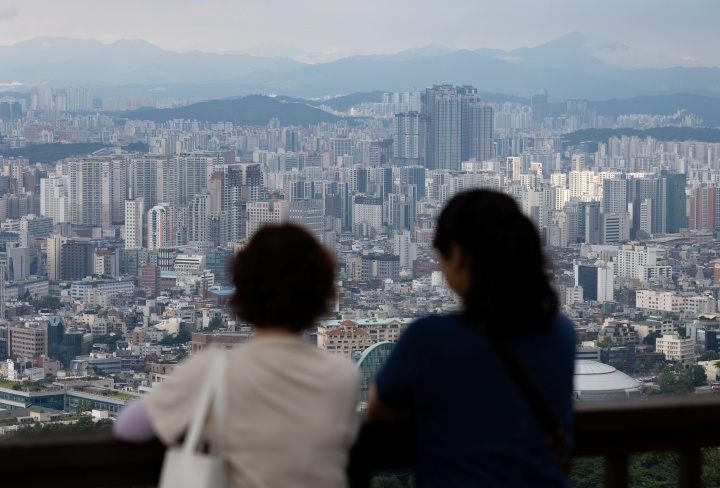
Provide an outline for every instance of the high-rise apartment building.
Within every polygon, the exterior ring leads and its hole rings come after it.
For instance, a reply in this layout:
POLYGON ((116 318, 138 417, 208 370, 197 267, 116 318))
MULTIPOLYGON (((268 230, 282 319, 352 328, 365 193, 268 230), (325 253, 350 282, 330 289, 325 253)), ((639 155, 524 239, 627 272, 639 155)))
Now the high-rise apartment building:
POLYGON ((125 201, 125 224, 124 228, 125 234, 125 249, 137 249, 143 247, 143 231, 144 201, 143 197, 125 201))
POLYGON ((70 222, 76 225, 101 226, 105 229, 124 224, 124 204, 127 192, 126 170, 126 162, 124 158, 100 158, 72 161, 68 164, 69 174, 69 212, 70 222))
POLYGON ((618 177, 614 178, 607 178, 603 180, 603 213, 610 213, 627 212, 628 208, 628 200, 627 196, 628 190, 628 181, 623 174, 618 174, 618 177))
POLYGON ((477 90, 474 86, 467 85, 456 88, 460 100, 461 122, 461 163, 473 159, 483 161, 492 158, 493 154, 493 110, 491 106, 481 102, 477 90))
POLYGON ((676 233, 688 227, 687 210, 687 200, 685 191, 686 183, 686 175, 683 173, 675 173, 663 170, 660 177, 666 181, 665 189, 666 193, 666 203, 667 207, 666 214, 666 232, 671 233, 676 233))
POLYGON ((400 166, 421 164, 423 160, 424 144, 422 121, 422 117, 420 113, 416 112, 409 112, 405 113, 398 113, 395 117, 393 156, 394 161, 396 165, 400 166))
POLYGON ((69 188, 69 177, 49 177, 40 180, 40 214, 53 219, 53 224, 61 223, 70 221, 68 212, 69 200, 68 196, 69 188))
POLYGON ((314 235, 319 242, 323 242, 324 238, 325 225, 324 208, 322 200, 297 200, 289 203, 288 210, 289 221, 302 226, 306 228, 310 233, 314 235))
POLYGON ((66 242, 66 238, 60 235, 56 234, 48 237, 46 242, 47 248, 47 269, 48 279, 52 281, 58 281, 62 279, 62 245, 66 242))
POLYGON ((287 221, 289 213, 288 203, 283 200, 247 202, 247 231, 246 238, 251 239, 254 234, 264 225, 268 223, 274 223, 279 224, 287 221))
POLYGON ((547 90, 543 89, 540 93, 532 96, 531 101, 531 109, 532 121, 535 123, 542 123, 548 115, 548 95, 547 90))
POLYGON ((426 167, 430 169, 440 169, 459 170, 461 162, 475 159, 481 161, 493 157, 493 111, 490 105, 482 103, 475 87, 467 85, 459 87, 448 85, 436 85, 427 89, 425 97, 426 143, 426 167))
MULTIPOLYGON (((84 112, 93 110, 93 104, 92 95, 86 87, 82 86, 70 86, 65 91, 65 101, 66 105, 65 110, 72 112, 84 112)), ((58 111, 63 110, 62 108, 57 108, 58 111)))
POLYGON ((697 188, 690 199, 689 208, 689 224, 688 226, 690 230, 713 230, 720 229, 720 188, 713 186, 697 188))
POLYGON ((210 242, 209 226, 211 213, 211 196, 207 193, 194 195, 188 206, 188 215, 189 219, 188 226, 188 244, 200 246, 203 248, 210 242))
POLYGON ((359 225, 366 224, 368 228, 377 231, 381 229, 383 221, 383 203, 380 198, 362 195, 356 195, 354 200, 352 216, 354 229, 359 225))
POLYGON ((585 244, 600 244, 601 240, 601 223, 600 202, 590 202, 584 207, 585 219, 585 244))
POLYGON ((427 132, 427 147, 426 151, 427 167, 433 169, 443 169, 458 170, 461 162, 461 105, 456 89, 451 85, 436 85, 426 90, 427 132))
POLYGON ((170 205, 166 203, 162 203, 150 209, 147 213, 147 250, 155 250, 184 244, 186 239, 187 213, 187 207, 181 207, 170 205))

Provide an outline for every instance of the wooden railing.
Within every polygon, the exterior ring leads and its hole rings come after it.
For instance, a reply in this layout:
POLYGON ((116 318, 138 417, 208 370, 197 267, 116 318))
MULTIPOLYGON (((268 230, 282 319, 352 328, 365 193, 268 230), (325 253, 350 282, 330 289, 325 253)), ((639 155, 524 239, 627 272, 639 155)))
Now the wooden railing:
MULTIPOLYGON (((700 487, 702 447, 720 446, 720 396, 705 395, 605 403, 576 403, 575 452, 577 456, 604 456, 606 460, 606 487, 628 486, 628 456, 634 453, 659 450, 677 450, 680 454, 679 486, 686 488, 700 487)), ((164 451, 161 443, 127 444, 113 440, 109 432, 94 432, 85 434, 69 434, 18 436, 0 441, 0 476, 3 486, 43 487, 52 486, 69 486, 80 488, 134 486, 151 486, 157 483, 164 451)), ((408 424, 365 425, 352 452, 348 471, 353 487, 367 487, 372 473, 377 470, 411 468, 413 464, 413 428, 408 424)))

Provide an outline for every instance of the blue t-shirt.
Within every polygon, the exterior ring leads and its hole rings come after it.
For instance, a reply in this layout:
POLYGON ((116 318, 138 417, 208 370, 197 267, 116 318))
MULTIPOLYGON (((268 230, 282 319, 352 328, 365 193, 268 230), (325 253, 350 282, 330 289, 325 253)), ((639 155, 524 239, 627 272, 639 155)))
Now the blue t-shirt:
MULTIPOLYGON (((414 413, 418 440, 416 470, 417 488, 448 487, 568 486, 566 479, 548 449, 544 439, 544 432, 535 415, 486 340, 473 326, 463 323, 457 315, 427 317, 414 322, 402 335, 387 362, 376 378, 377 391, 381 402, 391 407, 410 408, 414 413)), ((572 323, 565 316, 559 315, 548 330, 513 342, 517 354, 548 402, 556 417, 569 434, 572 420, 572 392, 574 365, 575 336, 572 323)))

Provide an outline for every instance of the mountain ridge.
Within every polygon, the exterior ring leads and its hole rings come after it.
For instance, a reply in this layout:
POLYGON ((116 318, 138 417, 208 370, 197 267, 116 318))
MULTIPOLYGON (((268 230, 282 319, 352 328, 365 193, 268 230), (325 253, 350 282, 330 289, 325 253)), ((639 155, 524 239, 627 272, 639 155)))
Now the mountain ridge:
POLYGON ((483 92, 502 93, 526 98, 544 88, 548 89, 551 99, 583 98, 592 99, 608 99, 682 92, 720 96, 720 67, 626 69, 608 64, 599 52, 608 47, 595 44, 581 33, 573 32, 539 45, 506 51, 486 48, 471 50, 432 45, 387 55, 366 55, 346 57, 332 62, 309 64, 282 57, 263 57, 246 54, 210 53, 196 51, 181 53, 164 50, 144 40, 128 39, 106 44, 94 40, 42 37, 7 46, 0 46, 0 86, 7 86, 15 80, 27 86, 38 84, 58 88, 74 84, 84 84, 100 97, 111 91, 121 96, 147 96, 149 91, 174 86, 178 97, 209 99, 224 95, 263 93, 305 98, 319 98, 333 94, 374 91, 381 87, 389 91, 404 91, 439 83, 474 84, 483 92), (222 93, 213 93, 213 86, 224 86, 222 93))

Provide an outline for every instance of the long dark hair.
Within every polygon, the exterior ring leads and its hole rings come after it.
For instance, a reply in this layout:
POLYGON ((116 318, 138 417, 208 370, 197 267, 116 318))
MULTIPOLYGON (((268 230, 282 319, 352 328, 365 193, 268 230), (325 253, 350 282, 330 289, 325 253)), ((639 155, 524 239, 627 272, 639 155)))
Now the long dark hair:
POLYGON ((456 195, 446 206, 440 216, 433 245, 445 258, 449 257, 452 245, 457 244, 462 250, 471 268, 470 284, 464 300, 465 310, 463 314, 465 321, 475 324, 481 324, 486 331, 494 336, 511 339, 521 337, 548 327, 558 311, 558 302, 556 294, 551 286, 538 232, 532 222, 522 213, 513 199, 502 193, 486 190, 471 190, 456 195))

